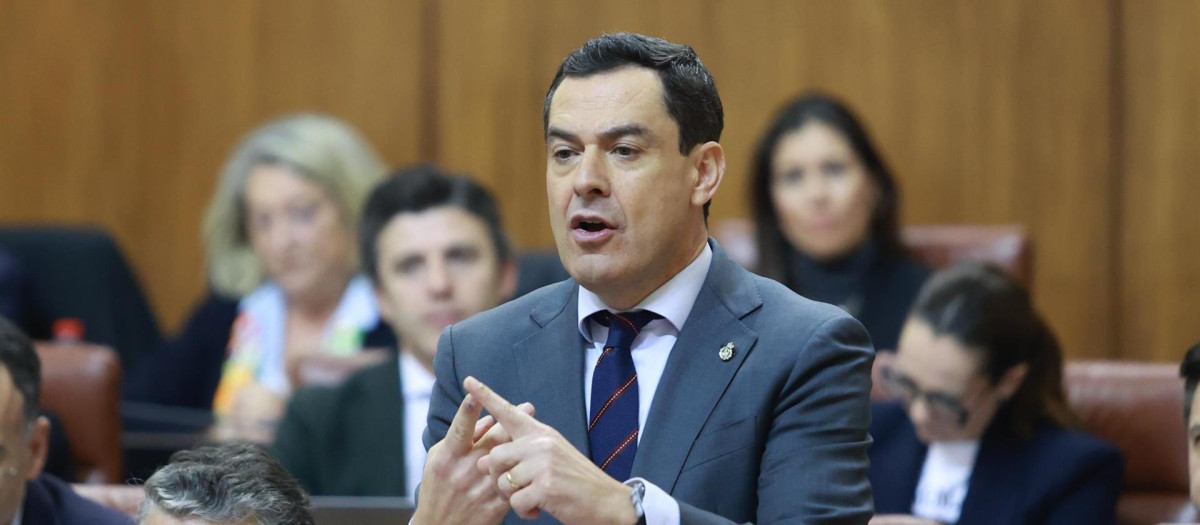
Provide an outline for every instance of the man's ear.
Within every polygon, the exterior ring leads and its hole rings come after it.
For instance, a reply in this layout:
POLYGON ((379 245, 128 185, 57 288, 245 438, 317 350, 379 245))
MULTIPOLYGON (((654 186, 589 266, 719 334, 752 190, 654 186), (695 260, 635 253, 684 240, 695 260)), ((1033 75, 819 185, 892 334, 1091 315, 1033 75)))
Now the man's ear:
POLYGON ((379 314, 383 321, 387 323, 390 327, 394 327, 393 321, 394 317, 390 302, 387 297, 385 292, 380 287, 377 282, 372 288, 379 313, 379 314))
POLYGON ((500 286, 499 295, 501 301, 505 301, 512 298, 516 291, 518 283, 518 270, 515 255, 502 264, 499 286, 500 286))
POLYGON ((726 169, 726 162, 723 148, 719 143, 711 141, 698 146, 695 154, 694 167, 696 175, 693 185, 693 191, 691 201, 694 206, 702 206, 712 200, 723 179, 726 169))
POLYGON ((50 426, 49 420, 43 416, 39 416, 32 425, 27 444, 29 455, 22 474, 26 480, 33 481, 39 477, 44 467, 47 458, 50 426))

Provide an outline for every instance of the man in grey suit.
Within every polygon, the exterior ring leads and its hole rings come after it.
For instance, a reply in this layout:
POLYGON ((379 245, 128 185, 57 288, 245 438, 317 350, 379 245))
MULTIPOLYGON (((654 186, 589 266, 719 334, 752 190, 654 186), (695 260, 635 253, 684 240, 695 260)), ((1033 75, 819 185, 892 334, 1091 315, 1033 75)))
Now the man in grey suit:
POLYGON ((707 234, 707 207, 722 181, 726 162, 719 138, 724 119, 714 81, 689 47, 639 35, 613 34, 593 39, 565 59, 549 89, 544 109, 550 218, 559 253, 572 278, 446 328, 434 364, 436 379, 424 442, 430 448, 414 520, 415 524, 516 522, 519 518, 570 523, 867 523, 873 508, 867 469, 871 344, 864 328, 838 308, 806 300, 777 283, 745 272, 707 234))

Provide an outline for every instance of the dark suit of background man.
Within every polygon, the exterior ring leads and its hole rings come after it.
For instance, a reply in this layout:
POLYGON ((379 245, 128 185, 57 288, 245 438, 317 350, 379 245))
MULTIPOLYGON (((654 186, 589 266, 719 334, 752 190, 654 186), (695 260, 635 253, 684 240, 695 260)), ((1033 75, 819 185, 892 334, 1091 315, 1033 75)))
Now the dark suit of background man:
POLYGON ((867 475, 869 371, 874 353, 864 327, 835 307, 806 300, 777 283, 745 272, 707 237, 706 209, 722 180, 726 163, 719 139, 724 117, 714 81, 689 47, 639 35, 615 34, 596 38, 566 57, 550 87, 544 111, 550 217, 559 253, 573 279, 547 287, 446 329, 440 338, 425 445, 430 447, 414 523, 493 523, 528 518, 569 523, 866 523, 872 513, 872 495, 867 475), (529 402, 524 411, 505 400, 529 402), (476 422, 483 407, 491 415, 476 422))

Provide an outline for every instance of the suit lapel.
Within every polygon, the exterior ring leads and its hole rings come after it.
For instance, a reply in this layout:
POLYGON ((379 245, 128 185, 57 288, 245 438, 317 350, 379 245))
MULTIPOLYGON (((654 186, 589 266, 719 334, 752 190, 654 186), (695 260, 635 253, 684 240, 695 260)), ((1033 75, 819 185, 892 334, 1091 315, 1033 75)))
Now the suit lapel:
POLYGON ((893 432, 885 438, 894 442, 893 446, 877 441, 872 445, 886 448, 887 463, 893 466, 880 476, 884 483, 895 483, 891 490, 880 489, 875 492, 877 513, 881 511, 907 513, 911 511, 915 498, 915 493, 928 451, 928 447, 919 441, 907 415, 903 415, 903 431, 893 432))
POLYGON ((998 428, 994 423, 993 428, 989 430, 981 441, 979 453, 969 481, 968 492, 962 506, 959 523, 1015 523, 1019 521, 1019 516, 1012 515, 1017 508, 1017 496, 1025 485, 1022 481, 1021 472, 1024 465, 1017 440, 1008 433, 998 428))
POLYGON ((44 480, 40 479, 26 483, 26 494, 22 509, 22 523, 31 524, 57 525, 61 523, 57 515, 57 510, 52 496, 44 485, 44 480))
POLYGON ((369 483, 381 494, 402 495, 407 493, 405 455, 404 446, 396 446, 397 439, 404 444, 404 423, 405 413, 398 359, 387 360, 385 365, 371 370, 369 378, 365 376, 358 406, 361 417, 351 418, 350 422, 362 425, 353 434, 362 439, 358 450, 370 452, 357 456, 365 463, 356 467, 371 472, 375 472, 378 477, 369 483))
POLYGON ((743 361, 753 348, 758 336, 742 323, 741 319, 762 304, 750 276, 727 257, 716 241, 710 241, 713 251, 712 263, 704 284, 672 350, 643 429, 632 471, 632 475, 643 477, 670 493, 673 489, 694 442, 743 361), (718 357, 718 351, 729 342, 734 345, 733 359, 726 361, 718 357))
POLYGON ((583 388, 584 365, 584 340, 578 329, 577 314, 577 287, 573 279, 559 285, 566 288, 557 297, 539 304, 531 313, 531 318, 543 328, 513 346, 514 361, 523 398, 534 405, 537 419, 557 430, 582 453, 588 455, 588 442, 583 388))

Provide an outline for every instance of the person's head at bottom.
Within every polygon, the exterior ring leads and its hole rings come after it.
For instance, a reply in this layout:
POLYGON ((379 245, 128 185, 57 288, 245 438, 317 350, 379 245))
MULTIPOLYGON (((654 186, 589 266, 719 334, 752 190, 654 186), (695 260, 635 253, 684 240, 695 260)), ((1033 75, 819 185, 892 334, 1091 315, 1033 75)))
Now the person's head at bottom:
POLYGON ((244 443, 228 443, 219 445, 209 445, 173 454, 170 463, 160 469, 147 480, 144 486, 146 496, 139 513, 139 523, 143 525, 310 525, 314 523, 309 507, 308 496, 285 469, 261 447, 244 443))
POLYGON ((1053 334, 1034 308, 1027 292, 995 266, 965 263, 936 274, 922 289, 902 332, 894 362, 883 365, 882 385, 904 403, 921 442, 979 440, 995 422, 1022 436, 1030 435, 1041 425, 1071 429, 1078 421, 1066 402, 1062 384, 1063 355, 1053 334))
POLYGON ((1185 381, 1185 387, 1183 400, 1185 425, 1187 429, 1190 488, 1191 500, 1196 507, 1200 507, 1200 413, 1200 409, 1195 399, 1197 390, 1196 386, 1200 381, 1200 344, 1196 344, 1187 351, 1181 365, 1180 372, 1185 381))
POLYGON ((45 463, 50 425, 45 417, 39 416, 38 401, 40 390, 40 361, 29 339, 10 321, 0 316, 0 523, 11 523, 24 502, 28 482, 38 478, 45 463))

